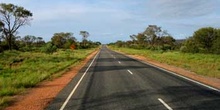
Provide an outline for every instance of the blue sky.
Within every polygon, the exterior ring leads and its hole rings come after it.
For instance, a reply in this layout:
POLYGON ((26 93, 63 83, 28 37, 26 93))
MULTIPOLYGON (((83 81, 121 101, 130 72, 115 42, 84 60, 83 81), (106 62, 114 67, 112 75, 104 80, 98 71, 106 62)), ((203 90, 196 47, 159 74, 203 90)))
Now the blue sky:
POLYGON ((44 38, 44 40, 49 41, 54 33, 61 32, 72 32, 79 42, 81 41, 81 37, 78 32, 84 30, 90 33, 89 39, 93 41, 99 41, 105 43, 114 42, 118 40, 130 40, 129 35, 139 33, 144 31, 148 25, 153 24, 157 25, 168 31, 174 38, 179 39, 184 39, 193 34, 193 32, 202 27, 206 27, 211 26, 211 27, 220 28, 220 0, 0 0, 0 3, 12 3, 23 7, 33 12, 33 19, 31 22, 31 26, 26 26, 19 29, 19 36, 32 35, 38 36, 44 38))

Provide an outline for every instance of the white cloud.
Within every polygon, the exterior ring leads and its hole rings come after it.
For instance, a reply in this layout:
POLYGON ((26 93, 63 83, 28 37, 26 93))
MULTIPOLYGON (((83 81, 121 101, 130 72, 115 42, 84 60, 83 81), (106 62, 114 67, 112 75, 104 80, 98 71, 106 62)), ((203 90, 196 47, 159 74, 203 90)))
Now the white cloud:
POLYGON ((153 10, 154 10, 158 11, 154 13, 158 13, 154 15, 159 18, 163 18, 174 19, 179 18, 177 19, 187 18, 196 17, 205 16, 213 13, 213 12, 217 6, 216 3, 216 1, 212 0, 177 0, 159 0, 151 3, 153 3, 152 11, 153 10))
POLYGON ((206 26, 220 26, 220 14, 218 6, 220 1, 218 0, 135 0, 69 0, 5 0, 1 0, 1 2, 12 3, 23 7, 33 12, 33 21, 31 22, 32 26, 19 30, 21 34, 31 34, 38 35, 43 37, 45 36, 50 37, 53 33, 58 32, 74 32, 76 36, 79 36, 79 41, 81 37, 78 34, 80 30, 86 30, 91 34, 91 38, 95 39, 96 41, 100 40, 104 42, 115 41, 123 39, 129 39, 129 35, 134 34, 141 32, 150 24, 155 24, 167 30, 171 34, 178 37, 188 36, 192 34, 192 32, 201 27, 206 26))
POLYGON ((105 19, 112 20, 110 21, 117 20, 121 20, 130 18, 131 15, 125 11, 118 9, 116 9, 101 5, 97 4, 93 5, 88 4, 76 3, 74 4, 66 3, 64 4, 55 4, 47 6, 47 7, 43 5, 33 8, 34 18, 35 21, 39 21, 40 22, 44 21, 63 20, 87 21, 90 22, 94 20, 100 19, 105 22, 105 19))

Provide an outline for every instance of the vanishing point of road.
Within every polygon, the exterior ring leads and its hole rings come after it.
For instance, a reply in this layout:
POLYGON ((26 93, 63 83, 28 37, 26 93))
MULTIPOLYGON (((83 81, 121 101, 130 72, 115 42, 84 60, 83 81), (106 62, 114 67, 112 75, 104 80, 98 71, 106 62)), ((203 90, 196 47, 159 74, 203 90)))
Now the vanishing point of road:
POLYGON ((220 92, 219 90, 184 77, 180 76, 176 74, 143 62, 130 58, 126 56, 113 51, 109 49, 103 46, 93 59, 83 68, 80 71, 72 80, 57 96, 50 104, 46 109, 49 110, 181 110, 220 110, 220 92))

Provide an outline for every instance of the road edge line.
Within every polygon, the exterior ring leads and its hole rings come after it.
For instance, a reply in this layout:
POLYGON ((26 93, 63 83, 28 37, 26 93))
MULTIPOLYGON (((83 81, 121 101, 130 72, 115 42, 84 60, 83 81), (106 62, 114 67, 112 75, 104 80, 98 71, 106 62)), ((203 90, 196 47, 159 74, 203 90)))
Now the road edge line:
POLYGON ((203 83, 195 80, 182 75, 176 73, 165 69, 161 67, 159 67, 155 65, 145 62, 142 62, 148 64, 149 65, 157 68, 163 71, 167 72, 171 74, 179 77, 192 82, 202 86, 210 89, 215 91, 220 92, 220 90, 218 89, 203 83))
POLYGON ((72 90, 71 92, 65 101, 62 105, 60 109, 58 110, 63 110, 66 106, 72 96, 78 87, 84 77, 88 71, 95 60, 98 55, 99 55, 100 51, 99 51, 93 59, 92 61, 86 70, 83 74, 80 79, 72 90))
POLYGON ((161 67, 155 65, 144 61, 139 60, 135 58, 129 56, 125 54, 117 52, 118 51, 113 51, 119 54, 121 54, 133 59, 140 62, 151 66, 159 69, 163 71, 167 72, 171 74, 179 77, 184 79, 195 83, 201 86, 208 88, 217 92, 220 92, 220 90, 216 88, 206 84, 193 79, 182 75, 178 74, 174 72, 161 67))

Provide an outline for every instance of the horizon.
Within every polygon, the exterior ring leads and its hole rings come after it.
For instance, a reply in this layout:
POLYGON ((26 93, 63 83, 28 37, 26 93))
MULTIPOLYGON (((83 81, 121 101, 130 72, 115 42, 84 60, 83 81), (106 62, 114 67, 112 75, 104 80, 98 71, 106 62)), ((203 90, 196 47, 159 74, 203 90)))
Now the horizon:
POLYGON ((128 0, 123 1, 113 0, 104 0, 100 1, 96 0, 78 0, 70 1, 72 0, 58 1, 55 2, 51 0, 43 1, 45 0, 31 0, 33 1, 25 0, 20 1, 16 0, 1 0, 1 3, 11 3, 16 5, 21 6, 33 13, 33 19, 31 22, 31 26, 26 26, 19 29, 19 36, 32 35, 39 37, 41 37, 46 41, 50 40, 54 33, 65 32, 70 32, 74 33, 74 37, 79 41, 81 40, 81 36, 79 34, 80 31, 88 31, 90 35, 87 40, 97 41, 105 44, 119 40, 125 41, 130 39, 129 35, 141 33, 146 29, 148 25, 156 25, 167 31, 176 39, 185 39, 188 37, 193 35, 193 32, 203 27, 210 27, 219 28, 220 26, 220 7, 218 7, 220 0, 214 0, 210 1, 204 0, 197 1, 193 0, 175 1, 177 0, 155 0, 157 1, 143 0, 136 1, 128 0))

